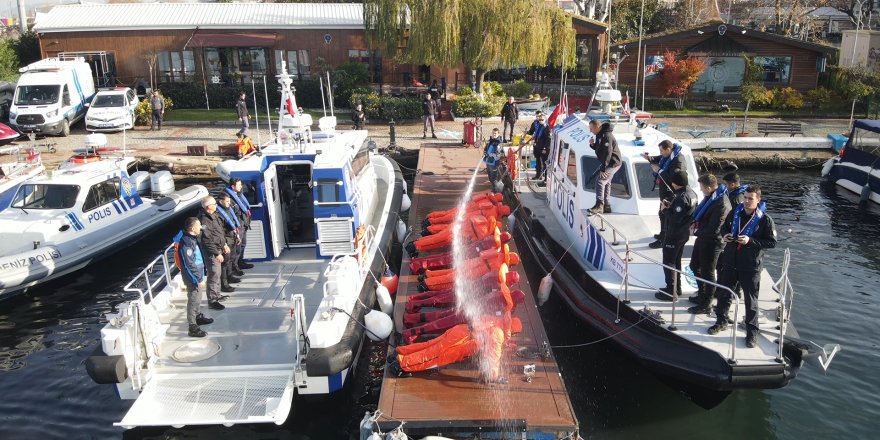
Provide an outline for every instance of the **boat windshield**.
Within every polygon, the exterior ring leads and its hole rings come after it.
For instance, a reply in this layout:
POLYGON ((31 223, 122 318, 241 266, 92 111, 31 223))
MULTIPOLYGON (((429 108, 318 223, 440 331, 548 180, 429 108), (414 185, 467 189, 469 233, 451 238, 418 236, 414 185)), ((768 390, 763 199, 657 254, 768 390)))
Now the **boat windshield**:
POLYGON ((15 104, 20 106, 25 105, 45 105, 54 104, 59 102, 60 86, 56 85, 32 85, 30 86, 19 86, 17 89, 15 104))
POLYGON ((857 127, 855 127, 852 134, 851 145, 864 151, 875 155, 880 154, 880 132, 857 127))
POLYGON ((91 105, 91 107, 96 108, 101 108, 122 107, 125 105, 124 94, 106 94, 96 96, 94 101, 91 105))
POLYGON ((639 195, 641 199, 655 199, 659 198, 659 189, 657 186, 656 179, 653 175, 653 171, 649 163, 638 163, 634 164, 639 195))
POLYGON ((77 195, 80 189, 78 185, 67 185, 36 183, 25 183, 20 186, 10 206, 14 208, 37 209, 67 209, 73 207, 76 201, 77 195))

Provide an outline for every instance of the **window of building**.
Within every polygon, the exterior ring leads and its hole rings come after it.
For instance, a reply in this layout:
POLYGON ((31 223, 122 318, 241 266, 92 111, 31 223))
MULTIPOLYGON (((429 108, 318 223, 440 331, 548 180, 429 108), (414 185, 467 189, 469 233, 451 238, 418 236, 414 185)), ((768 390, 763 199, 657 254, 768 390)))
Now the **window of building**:
POLYGON ((115 178, 99 183, 91 187, 83 204, 82 211, 87 212, 110 203, 119 198, 119 177, 115 177, 115 178))
POLYGON ((188 50, 179 52, 167 51, 160 52, 158 58, 158 73, 163 82, 181 82, 189 80, 195 73, 195 65, 193 51, 188 50))
POLYGON ((204 57, 205 71, 209 82, 226 84, 249 83, 252 78, 260 78, 267 74, 267 49, 255 47, 248 48, 204 48, 204 57))
MULTIPOLYGON (((583 156, 581 160, 583 181, 582 189, 589 192, 595 192, 596 182, 599 176, 599 171, 600 163, 596 157, 587 156, 583 156)), ((629 199, 632 195, 629 185, 627 166, 622 166, 614 175, 611 182, 611 196, 620 198, 629 199)))
POLYGON ((286 63, 288 73, 292 75, 294 79, 305 80, 311 78, 309 50, 275 50, 275 66, 276 72, 281 72, 281 61, 287 62, 286 63))
POLYGON ((764 80, 765 83, 781 83, 786 84, 790 82, 790 72, 792 60, 792 57, 766 57, 760 56, 754 58, 755 64, 763 67, 765 73, 764 80))
POLYGON ((576 58, 575 73, 576 79, 592 79, 594 71, 593 62, 595 54, 595 48, 597 40, 595 37, 590 36, 588 37, 581 37, 576 39, 576 58))

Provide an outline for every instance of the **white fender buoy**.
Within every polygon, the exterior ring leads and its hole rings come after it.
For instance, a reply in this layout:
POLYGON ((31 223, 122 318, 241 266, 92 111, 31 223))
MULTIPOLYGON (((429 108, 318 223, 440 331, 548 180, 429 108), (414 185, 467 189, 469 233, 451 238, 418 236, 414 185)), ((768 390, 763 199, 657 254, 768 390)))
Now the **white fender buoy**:
POLYGON ((507 216, 508 226, 508 230, 511 231, 514 229, 516 222, 516 218, 515 213, 512 212, 512 213, 507 216))
POLYGON ((826 177, 831 171, 832 168, 836 161, 835 157, 828 160, 827 160, 823 166, 822 168, 821 175, 822 177, 826 177))
POLYGON ((411 206, 411 201, 408 195, 403 193, 401 203, 401 212, 405 212, 409 210, 411 206))
POLYGON ((495 183, 493 188, 495 193, 502 193, 504 189, 504 184, 501 180, 497 180, 495 183))
POLYGON ((396 234, 397 234, 397 238, 400 243, 404 243, 407 233, 407 227, 405 223, 401 220, 398 220, 396 234))
POLYGON ((406 180, 403 180, 403 192, 404 194, 408 194, 408 184, 406 180))
POLYGON ((869 184, 867 184, 863 186, 863 187, 860 194, 860 202, 868 202, 870 198, 871 194, 871 188, 869 184))
POLYGON ((377 300, 379 304, 381 311, 386 314, 391 315, 393 308, 393 302, 392 302, 389 289, 383 285, 377 285, 376 292, 377 300))
POLYGON ((367 330, 367 336, 374 341, 384 340, 389 337, 393 328, 393 323, 391 319, 387 314, 374 310, 370 310, 370 312, 365 315, 364 319, 367 330))
POLYGON ((548 273, 540 282, 538 290, 537 301, 538 305, 541 306, 549 299, 550 294, 553 287, 553 283, 552 274, 548 273))

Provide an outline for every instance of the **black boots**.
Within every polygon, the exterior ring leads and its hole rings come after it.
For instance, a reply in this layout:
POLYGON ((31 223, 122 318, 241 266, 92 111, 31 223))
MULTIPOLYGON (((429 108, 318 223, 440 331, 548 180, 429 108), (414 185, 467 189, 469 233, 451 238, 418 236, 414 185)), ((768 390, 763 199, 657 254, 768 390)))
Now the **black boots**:
POLYGON ((196 324, 200 326, 201 325, 207 325, 212 323, 215 321, 211 318, 205 317, 203 314, 199 313, 196 318, 196 324))
POLYGON ((227 293, 234 292, 235 290, 235 288, 227 284, 221 286, 221 292, 227 293))
POLYGON ((239 261, 239 263, 238 267, 241 269, 250 269, 254 267, 254 265, 250 263, 247 263, 243 261, 239 261))
POLYGON ((188 336, 193 337, 201 338, 206 336, 206 332, 200 329, 198 325, 196 324, 190 324, 189 327, 188 332, 188 336))
POLYGON ((603 208, 603 214, 607 214, 612 212, 610 204, 606 203, 603 208))
POLYGON ((212 301, 210 302, 209 303, 209 308, 213 310, 224 310, 225 306, 218 301, 212 301))

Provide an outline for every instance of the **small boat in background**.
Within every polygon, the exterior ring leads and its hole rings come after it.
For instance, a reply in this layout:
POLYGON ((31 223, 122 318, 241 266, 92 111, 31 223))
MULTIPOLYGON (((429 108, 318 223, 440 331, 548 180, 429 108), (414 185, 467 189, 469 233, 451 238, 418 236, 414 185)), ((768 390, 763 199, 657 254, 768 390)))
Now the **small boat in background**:
POLYGON ((13 161, 0 163, 0 212, 7 207, 19 185, 23 182, 45 175, 45 168, 42 163, 41 157, 39 151, 34 148, 28 148, 26 156, 20 147, 16 146, 0 148, 0 154, 14 154, 17 159, 13 161))
POLYGON ((612 122, 618 122, 627 121, 633 118, 638 121, 646 121, 652 117, 651 113, 635 109, 630 109, 628 93, 625 97, 618 89, 612 86, 607 73, 603 73, 600 81, 595 89, 588 105, 588 111, 586 115, 589 119, 608 120, 612 122))
POLYGON ((0 123, 0 146, 8 144, 13 141, 19 138, 21 135, 19 132, 5 124, 0 123))
POLYGON ((859 119, 854 122, 849 138, 838 156, 828 160, 823 167, 822 176, 842 187, 859 195, 862 202, 872 201, 880 204, 880 120, 859 119))
POLYGON ((549 97, 545 97, 540 99, 536 99, 516 100, 515 102, 520 112, 528 112, 547 111, 550 105, 550 101, 549 97))

